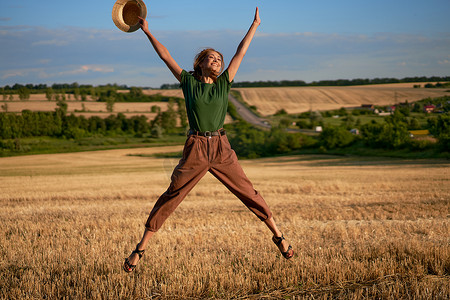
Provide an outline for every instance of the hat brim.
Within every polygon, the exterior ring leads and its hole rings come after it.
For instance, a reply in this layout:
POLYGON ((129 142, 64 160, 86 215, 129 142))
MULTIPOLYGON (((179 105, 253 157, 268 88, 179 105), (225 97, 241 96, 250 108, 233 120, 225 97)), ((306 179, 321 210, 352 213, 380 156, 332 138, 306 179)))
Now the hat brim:
POLYGON ((121 30, 125 32, 133 32, 139 29, 140 27, 139 21, 138 17, 145 19, 147 14, 146 4, 141 0, 117 0, 113 7, 112 14, 112 18, 115 25, 121 30))

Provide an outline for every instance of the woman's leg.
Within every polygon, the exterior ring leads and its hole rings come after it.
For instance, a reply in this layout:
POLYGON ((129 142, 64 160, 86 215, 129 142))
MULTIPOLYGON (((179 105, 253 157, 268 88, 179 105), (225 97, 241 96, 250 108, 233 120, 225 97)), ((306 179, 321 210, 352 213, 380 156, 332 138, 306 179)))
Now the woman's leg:
MULTIPOLYGON (((201 138, 190 136, 186 141, 183 152, 183 156, 179 163, 175 168, 171 177, 171 183, 165 193, 163 193, 155 204, 146 222, 146 228, 140 242, 137 246, 137 250, 144 250, 153 234, 161 227, 164 222, 182 201, 189 192, 207 172, 208 164, 206 145, 201 138)), ((128 265, 135 265, 139 260, 139 255, 133 252, 128 258, 128 265)))
MULTIPOLYGON (((273 218, 274 217, 267 218, 264 222, 266 225, 268 227, 275 237, 282 237, 282 233, 278 228, 273 218)), ((285 252, 288 250, 289 244, 286 240, 283 239, 281 243, 278 247, 281 252, 285 252)))
MULTIPOLYGON (((230 145, 226 136, 222 136, 218 142, 217 148, 220 148, 209 171, 231 191, 236 196, 262 221, 263 221, 273 234, 274 238, 280 238, 283 236, 281 231, 278 228, 272 216, 272 212, 263 198, 254 188, 251 182, 247 177, 238 161, 237 157, 230 145)), ((293 255, 293 251, 288 242, 283 238, 278 245, 279 251, 284 252, 289 251, 289 258, 293 255)))
MULTIPOLYGON (((138 250, 145 250, 148 243, 154 232, 150 231, 147 229, 145 229, 143 236, 137 247, 138 250)), ((139 260, 139 257, 137 253, 132 253, 128 258, 129 263, 132 265, 136 265, 139 260)))

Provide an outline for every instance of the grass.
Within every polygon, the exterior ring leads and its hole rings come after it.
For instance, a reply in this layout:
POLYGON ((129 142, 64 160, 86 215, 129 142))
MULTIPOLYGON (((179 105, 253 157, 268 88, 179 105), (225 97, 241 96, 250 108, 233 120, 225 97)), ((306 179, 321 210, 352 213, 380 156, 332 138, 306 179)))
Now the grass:
MULTIPOLYGON (((184 134, 173 135, 167 135, 158 139, 149 137, 136 137, 131 135, 117 136, 95 136, 76 139, 69 139, 45 137, 38 137, 24 138, 13 140, 9 140, 10 144, 14 145, 16 149, 10 149, 6 148, 0 149, 0 157, 10 156, 42 154, 63 153, 90 151, 106 150, 111 149, 136 148, 178 145, 183 144, 186 138, 184 134)), ((3 143, 8 143, 8 140, 2 140, 3 143)))
POLYGON ((246 173, 271 207, 278 224, 297 253, 291 261, 284 260, 270 240, 270 233, 236 198, 211 176, 207 175, 192 191, 155 236, 135 272, 127 275, 121 269, 122 260, 130 254, 142 233, 144 223, 156 199, 166 188, 177 159, 150 157, 157 153, 181 151, 181 146, 117 150, 0 158, 0 197, 2 225, 0 229, 0 299, 57 298, 84 299, 275 299, 384 298, 446 299, 450 297, 449 195, 449 162, 444 160, 405 160, 389 158, 365 158, 322 155, 303 155, 261 159, 241 162, 246 173))

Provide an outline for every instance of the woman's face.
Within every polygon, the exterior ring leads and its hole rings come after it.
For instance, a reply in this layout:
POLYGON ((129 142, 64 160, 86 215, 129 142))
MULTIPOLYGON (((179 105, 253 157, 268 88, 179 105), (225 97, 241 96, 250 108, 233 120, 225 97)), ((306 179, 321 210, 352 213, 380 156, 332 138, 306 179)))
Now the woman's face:
POLYGON ((212 52, 209 52, 203 61, 201 65, 202 70, 208 70, 213 71, 217 73, 219 73, 221 68, 222 62, 222 60, 220 54, 216 52, 210 51, 212 52))

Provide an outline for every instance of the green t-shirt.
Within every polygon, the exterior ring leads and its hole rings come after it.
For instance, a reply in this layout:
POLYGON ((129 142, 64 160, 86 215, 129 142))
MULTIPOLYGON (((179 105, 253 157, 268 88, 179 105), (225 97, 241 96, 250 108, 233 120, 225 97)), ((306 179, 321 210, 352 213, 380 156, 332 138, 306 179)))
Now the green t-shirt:
POLYGON ((229 81, 228 71, 223 72, 217 79, 216 83, 211 84, 203 83, 196 79, 195 79, 193 75, 184 70, 181 72, 181 87, 185 98, 186 108, 190 129, 197 131, 215 131, 221 129, 224 123, 228 105, 228 95, 230 91, 231 85, 229 81))

